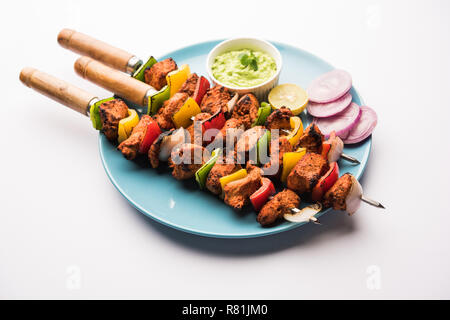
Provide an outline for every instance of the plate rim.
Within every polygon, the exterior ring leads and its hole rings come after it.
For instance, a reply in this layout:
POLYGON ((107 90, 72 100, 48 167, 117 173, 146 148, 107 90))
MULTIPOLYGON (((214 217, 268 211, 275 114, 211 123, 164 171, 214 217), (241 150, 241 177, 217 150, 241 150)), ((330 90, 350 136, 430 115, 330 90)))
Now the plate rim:
MULTIPOLYGON (((156 215, 154 209, 151 210, 144 208, 136 202, 126 193, 115 179, 106 164, 102 144, 106 142, 100 131, 98 140, 99 146, 99 152, 103 168, 112 184, 127 201, 136 209, 141 213, 155 221, 173 229, 192 234, 209 238, 236 239, 256 238, 268 236, 292 230, 307 224, 307 222, 297 223, 291 223, 284 228, 272 229, 268 228, 262 229, 266 232, 254 233, 225 233, 209 232, 190 227, 183 226, 156 215)), ((372 149, 372 135, 367 138, 365 143, 369 143, 363 158, 360 162, 364 164, 355 176, 359 181, 364 174, 372 149)), ((292 50, 301 51, 309 56, 326 64, 332 69, 334 66, 317 56, 303 49, 287 44, 275 41, 265 40, 278 47, 286 47, 292 50)), ((159 56, 159 58, 167 56, 179 51, 198 46, 216 43, 219 43, 225 39, 218 39, 216 40, 210 40, 196 43, 173 50, 165 54, 159 56)), ((361 102, 361 105, 365 105, 365 102, 353 84, 352 88, 361 102)), ((329 208, 316 215, 319 217, 333 209, 329 208)))

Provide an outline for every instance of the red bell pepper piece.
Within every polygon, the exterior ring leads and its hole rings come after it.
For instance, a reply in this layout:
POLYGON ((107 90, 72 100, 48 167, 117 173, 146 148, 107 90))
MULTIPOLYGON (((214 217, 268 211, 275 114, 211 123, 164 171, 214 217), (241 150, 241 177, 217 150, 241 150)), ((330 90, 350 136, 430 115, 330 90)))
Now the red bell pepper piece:
MULTIPOLYGON (((225 124, 226 120, 224 113, 220 111, 218 111, 218 112, 202 122, 202 126, 203 134, 208 130, 211 129, 217 129, 217 134, 219 129, 220 130, 221 130, 225 124)), ((207 144, 213 141, 215 137, 215 135, 213 136, 207 135, 210 136, 209 141, 204 140, 207 144)))
POLYGON ((144 137, 139 147, 139 153, 144 154, 148 153, 148 151, 153 143, 158 137, 162 132, 161 129, 156 121, 151 121, 147 127, 147 129, 144 137))
POLYGON ((322 152, 321 154, 323 158, 324 156, 324 159, 328 160, 328 154, 331 148, 331 144, 328 142, 323 142, 322 147, 322 152))
POLYGON ((330 163, 330 168, 325 175, 320 178, 318 182, 313 189, 312 194, 312 199, 313 201, 317 201, 321 200, 323 196, 334 184, 338 179, 339 177, 339 168, 337 162, 334 162, 330 163))
POLYGON ((196 101, 198 105, 200 105, 204 95, 205 95, 206 91, 210 88, 210 84, 208 80, 203 76, 201 76, 198 81, 194 92, 193 99, 196 101))
POLYGON ((322 145, 322 151, 321 155, 327 160, 328 160, 328 154, 330 151, 332 145, 332 141, 336 138, 336 134, 335 131, 332 131, 327 141, 324 141, 322 145))
POLYGON ((272 195, 276 193, 275 188, 271 180, 267 178, 262 178, 262 186, 254 193, 250 196, 250 200, 255 210, 259 212, 260 210, 272 195))

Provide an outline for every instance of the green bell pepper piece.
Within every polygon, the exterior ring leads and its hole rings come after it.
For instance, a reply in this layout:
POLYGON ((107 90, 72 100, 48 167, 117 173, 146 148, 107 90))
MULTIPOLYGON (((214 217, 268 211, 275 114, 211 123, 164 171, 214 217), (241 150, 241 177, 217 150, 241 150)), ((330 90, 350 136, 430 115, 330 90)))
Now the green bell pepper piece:
POLYGON ((216 149, 212 151, 212 156, 195 174, 195 178, 200 188, 200 189, 204 189, 206 182, 207 177, 210 171, 215 164, 222 150, 220 149, 216 149))
POLYGON ((132 77, 140 81, 145 82, 145 70, 153 66, 158 61, 152 56, 151 56, 146 63, 142 65, 133 73, 132 77))
POLYGON ((258 162, 259 164, 263 164, 261 160, 262 160, 263 156, 266 157, 269 155, 268 148, 270 144, 271 138, 271 134, 270 130, 266 130, 266 131, 262 137, 258 140, 257 147, 257 154, 258 162))
POLYGON ((272 108, 270 104, 265 102, 262 102, 260 107, 258 110, 258 114, 256 119, 252 126, 257 126, 264 125, 268 116, 271 114, 272 110, 272 108))
POLYGON ((116 98, 112 97, 110 98, 109 98, 98 101, 91 106, 90 109, 90 118, 93 125, 94 129, 99 130, 103 129, 102 128, 102 124, 99 112, 99 106, 105 102, 115 99, 116 98))

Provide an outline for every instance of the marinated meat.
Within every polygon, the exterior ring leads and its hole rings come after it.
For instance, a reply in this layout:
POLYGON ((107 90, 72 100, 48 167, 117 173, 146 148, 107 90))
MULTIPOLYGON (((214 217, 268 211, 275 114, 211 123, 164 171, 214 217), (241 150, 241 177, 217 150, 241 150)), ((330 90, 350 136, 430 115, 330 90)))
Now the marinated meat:
POLYGON ((169 99, 164 102, 162 106, 154 117, 161 129, 165 130, 169 130, 175 127, 172 120, 172 116, 181 108, 188 98, 188 94, 184 93, 176 93, 169 99))
POLYGON ((197 123, 205 120, 211 117, 211 115, 207 113, 198 113, 194 118, 193 122, 186 130, 188 131, 191 143, 201 145, 203 145, 203 134, 201 130, 202 130, 202 126, 198 124, 197 123), (195 135, 194 132, 196 124, 199 129, 197 130, 201 131, 195 135))
POLYGON ((228 183, 224 188, 225 200, 224 198, 224 202, 235 209, 241 209, 250 202, 249 199, 250 195, 251 195, 261 187, 261 169, 257 167, 251 167, 248 171, 248 175, 244 178, 228 183))
POLYGON ((244 131, 244 127, 242 123, 239 119, 231 118, 225 122, 223 127, 220 131, 216 136, 214 140, 207 148, 226 148, 227 150, 234 149, 234 147, 241 135, 244 131))
POLYGON ((169 58, 156 63, 153 66, 146 70, 144 75, 146 83, 158 90, 162 89, 167 83, 166 77, 168 73, 177 69, 177 65, 172 58, 169 58))
POLYGON ((164 137, 169 135, 173 133, 174 129, 172 129, 169 131, 161 133, 157 139, 155 140, 149 149, 148 153, 148 157, 152 168, 157 168, 159 165, 159 156, 161 145, 162 142, 164 137))
POLYGON ((126 104, 121 100, 115 99, 102 103, 99 107, 99 113, 102 124, 102 132, 104 133, 108 140, 113 142, 117 140, 118 136, 118 128, 120 120, 125 119, 128 115, 128 108, 126 104))
POLYGON ((234 151, 229 153, 226 157, 220 157, 210 171, 207 177, 206 184, 207 189, 214 194, 219 195, 222 193, 222 190, 220 182, 220 178, 231 174, 241 169, 242 169, 241 165, 236 162, 236 154, 234 151))
POLYGON ((290 143, 286 138, 282 137, 271 141, 270 150, 270 162, 265 164, 263 167, 264 174, 270 176, 278 177, 282 171, 283 157, 284 153, 293 151, 292 145, 290 143))
POLYGON ((290 173, 287 178, 287 187, 292 190, 293 190, 300 194, 311 192, 313 188, 321 177, 328 171, 329 167, 328 163, 321 155, 314 153, 306 153, 295 166, 290 173))
POLYGON ((326 207, 331 207, 336 210, 346 210, 346 199, 351 189, 352 185, 352 179, 350 174, 346 173, 338 179, 335 183, 325 194, 323 200, 323 205, 326 207))
POLYGON ((244 125, 246 129, 249 129, 256 119, 258 115, 259 103, 257 99, 253 94, 249 93, 240 98, 234 107, 232 114, 232 118, 237 118, 241 120, 244 125))
POLYGON ((212 115, 216 113, 220 110, 225 114, 228 110, 227 103, 231 100, 231 96, 229 90, 222 86, 214 86, 207 91, 202 100, 200 107, 202 112, 208 113, 212 115))
POLYGON ((244 163, 251 159, 252 163, 256 163, 257 159, 254 159, 256 155, 256 149, 258 141, 261 137, 265 134, 266 130, 263 126, 256 126, 244 132, 240 137, 236 145, 236 150, 239 163, 244 163))
POLYGON ((151 121, 151 117, 147 115, 143 115, 139 122, 133 129, 131 135, 118 146, 118 150, 120 150, 127 160, 131 160, 135 158, 139 149, 141 143, 146 133, 147 128, 151 121))
POLYGON ((196 171, 199 170, 204 163, 209 160, 209 155, 204 147, 192 144, 186 143, 178 146, 173 149, 171 153, 170 166, 173 170, 172 174, 175 179, 180 180, 190 179, 190 178, 194 177, 196 171))
POLYGON ((294 149, 298 149, 300 147, 306 148, 307 152, 314 153, 318 153, 320 154, 322 150, 322 145, 324 137, 319 128, 314 124, 310 124, 306 129, 302 136, 300 138, 298 143, 297 144, 294 149))
POLYGON ((294 192, 288 189, 285 189, 277 194, 263 206, 257 217, 257 221, 263 226, 271 225, 278 219, 282 218, 286 214, 291 214, 290 208, 295 208, 299 206, 301 201, 300 197, 294 192))
MULTIPOLYGON (((280 130, 284 129, 289 130, 291 129, 290 122, 290 118, 294 116, 294 115, 290 109, 285 107, 281 107, 281 108, 276 110, 269 115, 266 120, 265 125, 267 129, 271 130, 276 129, 280 130)), ((283 134, 281 131, 279 135, 283 134)))
POLYGON ((199 78, 197 74, 196 73, 192 73, 194 74, 189 75, 188 79, 187 79, 179 90, 178 92, 180 93, 184 93, 188 94, 188 96, 192 97, 195 91, 199 78))

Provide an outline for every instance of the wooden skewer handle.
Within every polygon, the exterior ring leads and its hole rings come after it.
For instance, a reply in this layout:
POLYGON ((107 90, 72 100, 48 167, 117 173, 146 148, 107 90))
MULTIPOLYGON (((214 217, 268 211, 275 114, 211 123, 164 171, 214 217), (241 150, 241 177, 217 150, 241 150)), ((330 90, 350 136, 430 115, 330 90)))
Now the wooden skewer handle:
POLYGON ((83 90, 64 81, 54 77, 46 73, 30 67, 25 67, 20 74, 20 79, 25 85, 50 98, 84 115, 88 115, 88 109, 92 100, 97 98, 97 97, 83 90))
POLYGON ((146 98, 146 94, 152 87, 125 74, 119 71, 113 69, 103 64, 88 57, 81 57, 75 61, 74 68, 77 74, 86 79, 102 87, 107 90, 115 93, 121 97, 141 106, 145 106, 146 98))
MULTIPOLYGON (((88 56, 105 64, 113 68, 124 72, 131 73, 133 70, 132 66, 129 66, 129 61, 135 56, 121 49, 112 46, 108 44, 84 34, 70 29, 63 29, 58 35, 57 41, 61 46, 84 56, 88 56)), ((135 58, 138 62, 139 59, 135 58)))

